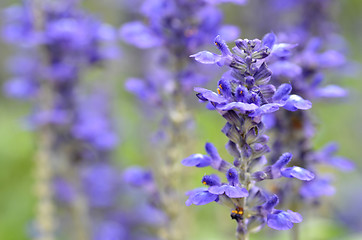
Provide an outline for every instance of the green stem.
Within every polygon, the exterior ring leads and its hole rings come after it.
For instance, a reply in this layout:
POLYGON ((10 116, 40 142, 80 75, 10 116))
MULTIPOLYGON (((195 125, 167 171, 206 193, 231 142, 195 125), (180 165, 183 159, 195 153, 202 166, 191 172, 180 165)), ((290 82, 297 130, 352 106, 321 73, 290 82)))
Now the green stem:
POLYGON ((54 235, 55 229, 54 212, 53 193, 51 184, 53 175, 51 160, 51 154, 50 150, 53 141, 50 133, 47 128, 44 128, 40 135, 39 146, 37 157, 35 161, 35 189, 37 197, 37 209, 36 218, 39 231, 39 235, 35 238, 38 240, 53 240, 55 239, 54 235))
MULTIPOLYGON (((190 117, 190 116, 185 103, 185 98, 182 92, 179 80, 175 77, 174 81, 175 89, 170 95, 163 97, 167 98, 169 105, 165 106, 165 111, 170 124, 167 128, 168 134, 170 138, 164 150, 165 150, 164 155, 160 158, 162 162, 157 166, 164 166, 161 168, 159 167, 155 169, 159 178, 159 183, 161 196, 162 206, 169 218, 169 222, 161 229, 160 236, 162 239, 173 240, 179 240, 184 239, 184 232, 181 227, 185 225, 185 206, 181 199, 180 189, 182 185, 182 174, 179 165, 182 158, 190 145, 190 137, 186 128, 186 124, 190 117)), ((177 60, 174 66, 175 72, 179 72, 183 68, 183 64, 181 60, 177 60)))
POLYGON ((291 236, 292 234, 291 239, 294 240, 299 240, 299 231, 300 233, 299 228, 299 224, 295 224, 292 229, 291 232, 291 236))

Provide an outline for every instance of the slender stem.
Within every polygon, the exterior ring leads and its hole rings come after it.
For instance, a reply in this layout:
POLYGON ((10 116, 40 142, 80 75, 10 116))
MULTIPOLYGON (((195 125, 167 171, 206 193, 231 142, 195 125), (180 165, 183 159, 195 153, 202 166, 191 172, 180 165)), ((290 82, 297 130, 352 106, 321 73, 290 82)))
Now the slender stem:
MULTIPOLYGON (((55 205, 53 201, 53 193, 52 182, 54 173, 53 172, 52 160, 53 154, 52 150, 54 142, 54 134, 50 126, 43 126, 39 131, 38 151, 37 151, 35 163, 35 191, 38 199, 37 204, 36 220, 39 233, 34 237, 38 240, 55 240, 55 231, 56 227, 54 215, 55 209, 55 205)), ((40 89, 41 93, 38 102, 40 109, 46 110, 51 109, 53 98, 51 87, 49 83, 44 83, 40 89)), ((35 30, 40 31, 43 27, 43 23, 42 0, 34 0, 30 5, 33 16, 35 30)))
POLYGON ((294 240, 299 240, 299 234, 300 230, 299 228, 299 224, 295 224, 292 229, 291 232, 291 236, 292 234, 291 239, 294 240))
POLYGON ((37 204, 37 212, 36 217, 39 234, 36 237, 37 240, 54 240, 55 223, 54 218, 54 208, 52 186, 52 179, 53 173, 51 163, 51 152, 50 152, 52 141, 51 133, 45 128, 40 135, 39 143, 39 147, 35 163, 35 189, 38 201, 37 204))
MULTIPOLYGON (((237 231, 237 239, 244 240, 248 240, 248 233, 246 220, 245 213, 247 210, 247 203, 246 198, 242 198, 241 200, 242 204, 243 212, 244 210, 244 215, 241 221, 241 225, 243 226, 239 226, 241 231, 237 231)), ((243 174, 242 184, 247 190, 249 193, 250 183, 249 177, 247 171, 248 167, 248 163, 247 159, 242 159, 244 158, 240 157, 240 160, 242 164, 241 167, 243 174)), ((241 151, 242 147, 240 143, 238 147, 240 154, 240 156, 243 156, 242 149, 241 151)))
MULTIPOLYGON (((182 182, 182 176, 180 166, 179 168, 180 160, 184 155, 190 143, 190 138, 185 126, 190 116, 189 112, 187 110, 184 97, 177 76, 175 76, 174 84, 175 88, 173 92, 168 96, 166 96, 168 104, 165 109, 169 124, 167 127, 167 131, 169 139, 165 147, 165 154, 162 158, 162 162, 160 162, 162 168, 159 167, 155 169, 160 177, 159 182, 162 205, 164 210, 168 216, 169 222, 161 230, 160 235, 163 239, 172 240, 179 240, 184 239, 184 232, 180 226, 184 226, 185 212, 181 209, 185 208, 184 203, 180 201, 181 198, 179 190, 182 182)), ((183 64, 180 59, 176 59, 174 67, 175 72, 182 70, 183 64)))
MULTIPOLYGON (((299 190, 300 186, 299 184, 295 185, 293 184, 292 198, 290 199, 292 200, 290 208, 291 209, 294 211, 298 212, 300 209, 299 193, 298 188, 299 190)), ((299 240, 300 238, 300 224, 294 224, 293 228, 291 230, 291 239, 294 240, 299 240)))
POLYGON ((89 223, 88 205, 87 200, 82 190, 82 186, 80 180, 79 167, 69 166, 70 175, 70 179, 75 190, 75 195, 71 207, 71 213, 73 217, 73 228, 72 232, 75 239, 80 240, 90 240, 89 231, 89 226, 88 221, 89 223))
MULTIPOLYGON (((56 168, 53 159, 59 159, 60 155, 66 169, 66 173, 60 174, 71 182, 75 190, 74 199, 72 203, 70 213, 72 217, 72 228, 68 231, 74 234, 73 238, 79 240, 89 240, 88 210, 88 206, 80 181, 79 166, 74 166, 74 156, 80 155, 73 151, 80 151, 74 148, 70 142, 60 144, 57 140, 63 133, 71 130, 62 128, 60 131, 55 125, 48 124, 39 129, 39 147, 36 168, 36 186, 38 198, 38 205, 37 220, 39 227, 39 235, 36 240, 54 240, 56 228, 55 214, 56 206, 54 199, 52 185, 55 176, 59 173, 59 169, 56 168)), ((58 93, 58 89, 50 79, 41 79, 41 89, 37 103, 40 109, 45 112, 52 111, 55 104, 55 97, 58 93)), ((43 31, 45 22, 43 9, 44 0, 34 0, 31 5, 34 18, 34 24, 37 31, 43 31)), ((38 50, 42 56, 42 61, 45 66, 51 63, 51 57, 46 49, 39 47, 38 50)), ((74 112, 74 106, 73 99, 67 99, 69 110, 74 112)))

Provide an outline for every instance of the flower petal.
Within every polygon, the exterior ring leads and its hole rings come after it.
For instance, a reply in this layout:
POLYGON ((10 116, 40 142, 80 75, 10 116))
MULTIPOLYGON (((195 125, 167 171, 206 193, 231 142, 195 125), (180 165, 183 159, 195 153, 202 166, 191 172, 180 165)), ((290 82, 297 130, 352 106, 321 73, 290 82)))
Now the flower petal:
POLYGON ((233 198, 240 198, 247 197, 249 195, 247 190, 244 188, 236 187, 238 186, 225 185, 225 193, 228 197, 233 198))
POLYGON ((207 175, 203 176, 202 181, 203 184, 205 185, 212 186, 216 186, 221 185, 221 181, 219 177, 215 174, 210 174, 212 175, 207 175))
POLYGON ((221 195, 225 193, 228 197, 233 198, 238 198, 247 197, 248 195, 248 191, 244 188, 237 187, 226 184, 225 185, 217 186, 211 186, 208 190, 209 192, 214 194, 221 195))
POLYGON ((188 205, 188 206, 192 204, 197 205, 204 205, 214 201, 218 199, 218 195, 213 194, 207 191, 200 191, 194 194, 190 195, 189 199, 186 201, 186 205, 188 205))
POLYGON ((259 108, 257 105, 253 104, 246 103, 240 102, 233 102, 222 106, 218 106, 217 109, 221 110, 226 111, 234 109, 236 109, 242 112, 251 111, 255 110, 259 108))
POLYGON ((286 97, 288 95, 289 95, 292 89, 291 85, 289 84, 283 84, 279 86, 277 90, 274 94, 272 98, 274 102, 275 101, 279 101, 286 97))
POLYGON ((214 92, 213 91, 202 88, 197 87, 193 89, 195 90, 193 91, 199 92, 203 98, 209 101, 221 104, 222 103, 226 103, 227 101, 223 96, 219 95, 214 92))
POLYGON ((279 197, 278 199, 277 195, 273 194, 270 196, 265 196, 267 197, 267 201, 263 204, 263 208, 268 212, 270 213, 274 208, 275 206, 279 204, 279 197))
POLYGON ((182 160, 181 162, 184 166, 193 167, 193 166, 200 167, 205 167, 210 165, 211 163, 211 159, 209 156, 200 154, 192 154, 192 155, 182 160))
POLYGON ((195 194, 203 191, 207 191, 207 188, 205 187, 201 187, 199 188, 193 189, 186 192, 185 195, 188 196, 195 195, 195 194))
POLYGON ((291 211, 292 210, 287 210, 287 212, 289 216, 290 221, 294 223, 298 223, 302 222, 303 218, 299 213, 291 211))
POLYGON ((272 49, 276 41, 276 35, 272 32, 267 34, 263 37, 262 41, 263 45, 267 46, 270 49, 272 49))
POLYGON ((292 228, 294 224, 290 221, 288 213, 283 211, 278 212, 280 213, 274 214, 268 214, 267 219, 267 225, 271 228, 278 230, 287 230, 292 228))
POLYGON ((272 50, 271 54, 282 58, 282 57, 286 57, 290 55, 291 54, 291 50, 297 46, 299 44, 293 44, 281 43, 277 43, 279 44, 274 44, 272 50))
POLYGON ((282 173, 281 171, 282 176, 289 178, 295 178, 299 179, 303 181, 309 181, 313 179, 314 179, 315 175, 310 171, 300 167, 295 166, 293 167, 282 169, 282 173))
POLYGON ((280 106, 280 104, 274 103, 271 103, 263 105, 254 111, 254 112, 248 115, 251 117, 257 117, 266 114, 274 112, 278 110, 280 106))
POLYGON ((214 53, 213 53, 206 51, 202 51, 200 52, 199 52, 190 56, 190 57, 194 57, 196 61, 197 61, 204 64, 213 64, 217 63, 221 60, 221 56, 214 53))
POLYGON ((210 186, 208 190, 210 193, 220 195, 225 193, 225 185, 220 185, 222 186, 210 186))
POLYGON ((310 101, 306 100, 305 100, 301 97, 297 95, 290 95, 290 96, 287 101, 283 107, 284 108, 287 110, 291 111, 295 111, 299 109, 304 110, 310 109, 312 107, 312 103, 310 101))

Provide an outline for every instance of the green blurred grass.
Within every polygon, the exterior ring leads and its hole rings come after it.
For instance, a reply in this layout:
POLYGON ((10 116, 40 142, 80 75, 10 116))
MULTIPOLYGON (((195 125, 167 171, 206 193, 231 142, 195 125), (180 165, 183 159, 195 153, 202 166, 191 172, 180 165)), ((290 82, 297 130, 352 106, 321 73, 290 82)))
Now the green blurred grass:
POLYGON ((0 239, 14 240, 27 239, 26 234, 26 227, 34 212, 34 197, 32 189, 33 187, 33 166, 34 140, 29 132, 21 129, 19 120, 25 113, 23 104, 17 104, 2 100, 0 106, 0 110, 2 117, 0 117, 0 214, 0 239))

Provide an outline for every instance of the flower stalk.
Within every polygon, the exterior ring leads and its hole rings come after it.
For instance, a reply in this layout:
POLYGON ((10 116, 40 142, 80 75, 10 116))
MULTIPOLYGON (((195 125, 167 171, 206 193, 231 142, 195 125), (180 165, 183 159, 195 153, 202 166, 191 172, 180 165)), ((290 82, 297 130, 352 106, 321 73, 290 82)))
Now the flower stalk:
POLYGON ((266 166, 267 160, 264 155, 271 151, 267 144, 268 136, 264 134, 266 130, 262 116, 273 113, 283 108, 289 111, 306 110, 311 107, 311 103, 296 95, 290 95, 291 89, 290 84, 282 84, 277 88, 269 82, 272 74, 266 63, 266 59, 270 56, 289 47, 287 44, 282 44, 275 48, 271 47, 274 43, 272 34, 268 34, 261 40, 236 39, 233 54, 220 36, 215 37, 215 44, 222 53, 219 55, 205 51, 192 55, 197 61, 206 64, 215 64, 228 66, 232 69, 224 74, 218 83, 217 93, 203 88, 195 88, 196 96, 215 110, 228 121, 221 131, 226 135, 229 141, 226 146, 228 152, 235 158, 232 164, 222 159, 213 145, 206 143, 205 148, 208 155, 193 154, 181 162, 186 166, 204 167, 209 166, 225 174, 229 183, 222 183, 217 175, 203 176, 202 183, 209 187, 192 190, 186 193, 189 197, 185 205, 203 205, 214 201, 231 208, 231 218, 237 221, 237 228, 236 235, 237 239, 248 239, 250 233, 258 231, 266 225, 277 230, 286 230, 292 228, 294 223, 302 222, 301 214, 290 210, 284 211, 273 208, 279 203, 279 197, 258 186, 257 183, 266 180, 271 180, 283 177, 290 178, 296 178, 303 181, 311 181, 315 174, 298 166, 286 167, 292 158, 292 154, 284 152, 275 163, 266 166))

